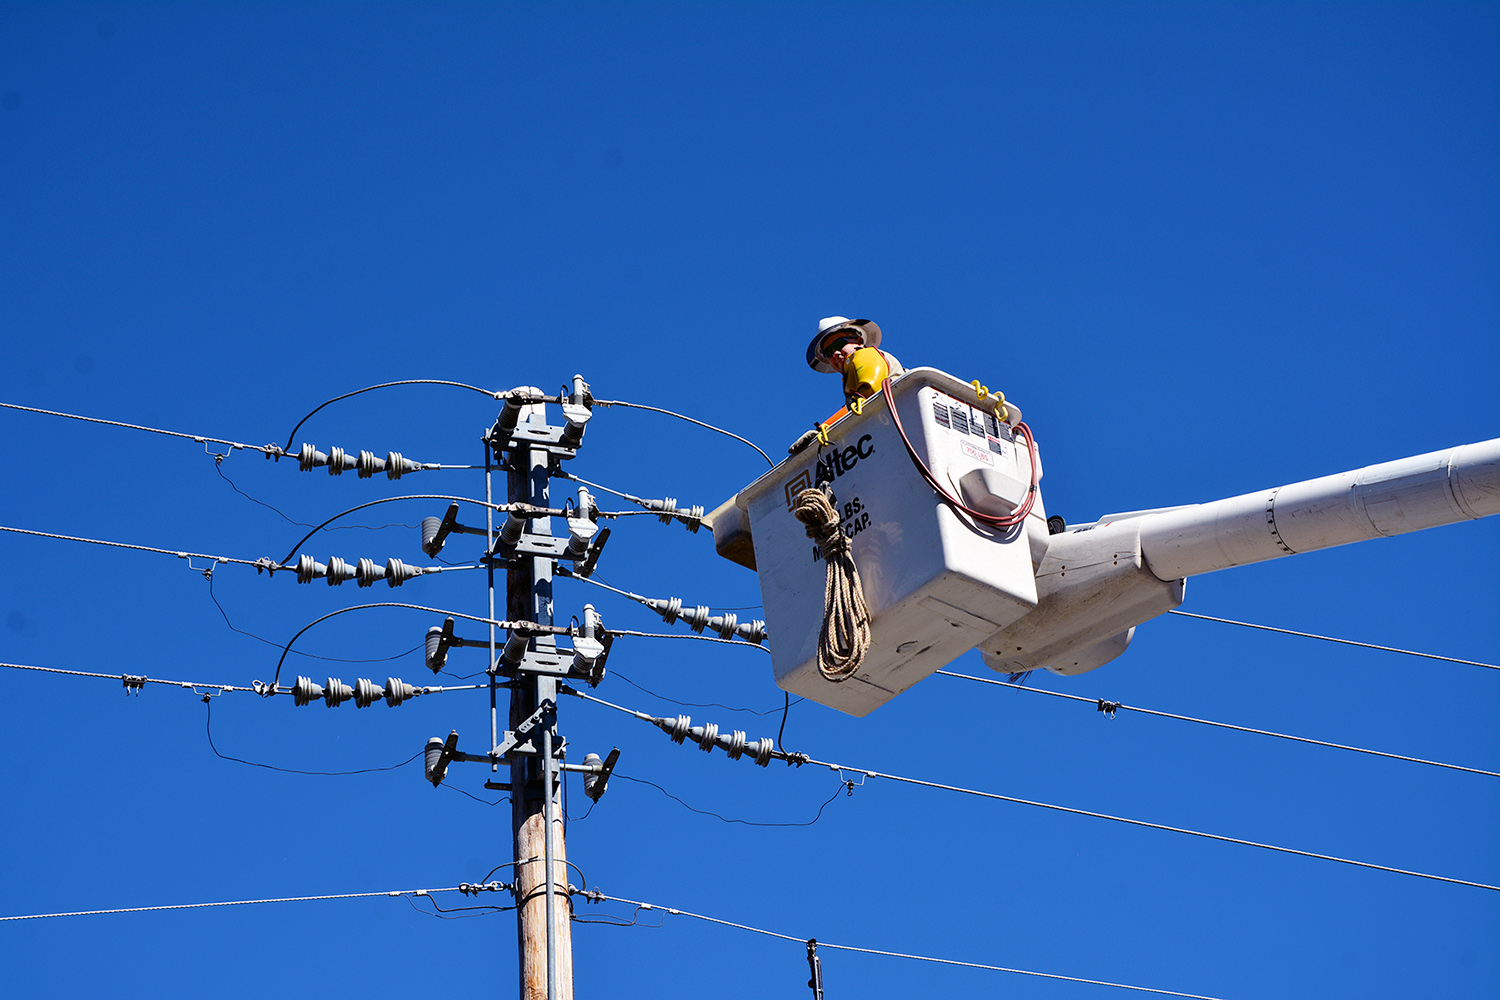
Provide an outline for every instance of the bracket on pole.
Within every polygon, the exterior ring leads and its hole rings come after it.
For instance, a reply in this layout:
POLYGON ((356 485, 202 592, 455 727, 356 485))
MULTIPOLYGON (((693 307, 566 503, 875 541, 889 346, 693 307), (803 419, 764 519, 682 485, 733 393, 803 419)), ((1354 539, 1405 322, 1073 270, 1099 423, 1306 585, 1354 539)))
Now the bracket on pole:
POLYGON ((823 986, 821 964, 821 960, 816 952, 817 944, 816 939, 809 939, 807 943, 807 958, 811 974, 808 984, 812 991, 814 1000, 823 1000, 823 986))

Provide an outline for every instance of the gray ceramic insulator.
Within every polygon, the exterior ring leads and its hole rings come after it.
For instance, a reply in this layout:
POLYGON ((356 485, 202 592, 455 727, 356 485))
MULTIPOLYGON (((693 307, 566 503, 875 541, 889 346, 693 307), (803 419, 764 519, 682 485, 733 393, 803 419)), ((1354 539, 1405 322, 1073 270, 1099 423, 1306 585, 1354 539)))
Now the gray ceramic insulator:
POLYGON ((411 685, 404 682, 399 678, 388 678, 383 693, 385 701, 389 707, 397 707, 406 700, 416 696, 416 689, 411 685))
POLYGON ((354 700, 358 708, 365 708, 384 697, 384 689, 365 678, 358 678, 354 690, 354 700))
POLYGON ((330 708, 336 707, 354 696, 355 690, 338 678, 329 677, 326 683, 324 693, 325 704, 330 708))
POLYGON ((441 627, 434 626, 429 629, 426 635, 425 646, 425 664, 434 674, 439 672, 445 667, 447 651, 446 647, 442 642, 444 631, 441 627))

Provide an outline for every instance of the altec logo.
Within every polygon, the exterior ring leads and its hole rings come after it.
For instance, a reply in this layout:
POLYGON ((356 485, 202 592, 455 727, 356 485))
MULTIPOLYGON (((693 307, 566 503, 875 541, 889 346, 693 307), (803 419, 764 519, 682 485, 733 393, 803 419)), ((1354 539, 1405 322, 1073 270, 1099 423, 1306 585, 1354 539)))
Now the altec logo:
POLYGON ((871 434, 862 435, 853 445, 830 451, 818 460, 812 476, 806 469, 786 485, 784 489, 789 510, 798 494, 809 487, 831 483, 854 468, 860 460, 870 458, 874 451, 871 434))

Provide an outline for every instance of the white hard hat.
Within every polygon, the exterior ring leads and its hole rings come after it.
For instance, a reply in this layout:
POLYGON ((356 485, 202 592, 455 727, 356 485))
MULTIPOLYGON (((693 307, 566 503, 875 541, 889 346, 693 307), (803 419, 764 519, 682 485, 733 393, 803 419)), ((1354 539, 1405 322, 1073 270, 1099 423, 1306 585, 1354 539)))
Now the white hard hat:
POLYGON ((823 373, 832 373, 836 370, 827 361, 826 344, 840 337, 857 340, 865 347, 878 347, 881 339, 881 331, 878 325, 867 319, 851 319, 841 316, 831 316, 819 320, 817 332, 807 348, 807 362, 813 370, 823 373))

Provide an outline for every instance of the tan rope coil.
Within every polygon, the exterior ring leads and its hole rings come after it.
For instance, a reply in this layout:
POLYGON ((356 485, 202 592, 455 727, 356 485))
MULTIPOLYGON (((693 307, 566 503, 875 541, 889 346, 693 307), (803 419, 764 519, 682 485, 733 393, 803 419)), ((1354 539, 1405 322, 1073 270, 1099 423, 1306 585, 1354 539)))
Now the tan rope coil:
POLYGON ((850 540, 840 528, 838 514, 823 490, 810 488, 799 493, 794 500, 793 515, 806 526, 806 535, 815 541, 827 566, 823 623, 818 646, 818 667, 823 676, 832 682, 843 682, 860 668, 871 642, 870 620, 857 567, 852 558, 850 540))

